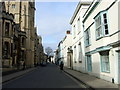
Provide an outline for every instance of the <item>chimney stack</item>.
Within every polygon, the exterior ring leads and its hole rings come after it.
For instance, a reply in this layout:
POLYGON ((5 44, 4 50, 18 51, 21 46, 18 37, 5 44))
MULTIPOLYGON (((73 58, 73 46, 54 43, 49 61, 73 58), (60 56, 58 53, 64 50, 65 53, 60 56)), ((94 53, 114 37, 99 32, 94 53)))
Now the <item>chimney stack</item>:
POLYGON ((66 34, 70 34, 70 30, 68 30, 67 29, 66 34))

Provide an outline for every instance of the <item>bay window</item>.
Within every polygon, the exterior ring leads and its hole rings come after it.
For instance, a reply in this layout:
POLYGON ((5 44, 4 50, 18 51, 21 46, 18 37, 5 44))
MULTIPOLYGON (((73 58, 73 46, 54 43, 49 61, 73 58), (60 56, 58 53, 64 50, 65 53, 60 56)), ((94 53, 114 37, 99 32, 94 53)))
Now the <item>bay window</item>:
POLYGON ((107 12, 108 11, 104 11, 100 12, 97 16, 96 18, 95 16, 95 23, 96 35, 96 39, 98 39, 105 36, 109 34, 108 25, 107 12))

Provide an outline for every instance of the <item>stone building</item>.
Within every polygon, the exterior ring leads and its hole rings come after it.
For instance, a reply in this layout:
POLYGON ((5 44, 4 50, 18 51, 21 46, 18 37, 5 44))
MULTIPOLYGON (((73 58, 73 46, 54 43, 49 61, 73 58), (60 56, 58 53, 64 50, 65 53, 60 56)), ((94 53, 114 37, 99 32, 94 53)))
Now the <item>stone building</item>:
POLYGON ((44 60, 44 52, 42 42, 42 37, 37 35, 37 28, 35 26, 35 43, 34 50, 35 48, 34 60, 34 64, 36 65, 38 65, 43 62, 41 61, 44 60))
POLYGON ((23 62, 24 64, 25 58, 25 45, 26 33, 20 30, 20 25, 15 23, 14 20, 14 15, 8 12, 6 12, 5 7, 5 3, 3 2, 1 2, 3 7, 5 8, 0 12, 0 19, 1 31, 0 29, 1 33, 1 45, 2 49, 1 47, 0 51, 2 59, 2 64, 3 68, 6 67, 13 67, 22 66, 23 62))
MULTIPOLYGON (((2 38, 2 41, 1 39, 2 43, 2 47, 1 49, 2 57, 2 65, 6 67, 11 67, 12 65, 13 51, 13 37, 14 23, 14 18, 13 14, 6 12, 4 8, 0 13, 0 17, 1 31, 0 29, 2 36, 1 34, 2 38)), ((4 5, 4 4, 5 3, 1 2, 3 7, 5 8, 4 5)))
POLYGON ((38 56, 39 60, 38 61, 40 65, 43 61, 44 59, 44 52, 42 42, 42 37, 40 36, 38 36, 38 43, 39 41, 38 48, 38 56))
POLYGON ((17 22, 20 26, 20 31, 23 31, 20 33, 24 34, 22 33, 26 33, 26 37, 28 38, 24 38, 24 36, 22 39, 25 45, 25 47, 20 49, 23 50, 23 53, 20 54, 23 55, 25 49, 27 51, 25 52, 26 54, 27 55, 23 56, 25 58, 25 62, 27 67, 33 67, 34 65, 34 38, 35 38, 34 34, 35 36, 34 31, 34 18, 35 6, 35 2, 32 0, 33 1, 28 0, 22 1, 15 0, 17 1, 5 1, 6 9, 7 12, 14 14, 14 18, 15 16, 14 20, 16 24, 17 22))

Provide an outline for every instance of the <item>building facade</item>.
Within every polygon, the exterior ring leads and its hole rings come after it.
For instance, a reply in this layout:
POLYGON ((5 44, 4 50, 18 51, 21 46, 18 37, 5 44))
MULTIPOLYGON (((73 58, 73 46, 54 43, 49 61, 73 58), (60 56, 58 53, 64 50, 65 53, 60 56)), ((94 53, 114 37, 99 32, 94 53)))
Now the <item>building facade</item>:
POLYGON ((86 13, 85 13, 83 22, 84 24, 85 42, 85 48, 86 64, 86 68, 88 73, 95 76, 108 81, 118 84, 120 84, 120 33, 119 16, 120 4, 119 0, 114 0, 106 1, 102 0, 98 1, 99 0, 94 0, 94 1, 89 8, 86 13))
POLYGON ((73 65, 73 69, 76 70, 80 71, 85 72, 85 54, 84 47, 85 49, 84 44, 84 35, 83 26, 82 19, 83 21, 83 16, 87 10, 91 2, 80 1, 78 4, 78 5, 74 13, 72 18, 71 19, 70 23, 72 27, 72 39, 73 43, 71 43, 72 55, 73 61, 72 59, 73 63, 72 61, 73 65))
POLYGON ((73 43, 68 43, 70 44, 66 46, 65 42, 66 42, 65 39, 60 42, 58 46, 58 52, 57 54, 60 59, 63 55, 65 61, 65 65, 66 67, 69 67, 69 65, 72 69, 87 73, 94 76, 111 82, 116 84, 120 84, 120 16, 120 1, 118 0, 112 0, 108 1, 100 0, 95 0, 91 2, 88 2, 80 1, 76 9, 70 22, 70 23, 72 27, 72 39, 68 39, 73 43), (66 60, 68 63, 70 58, 70 54, 72 58, 72 66, 70 66, 70 64, 70 62, 68 66, 66 64, 66 60), (66 53, 68 53, 67 57, 67 61, 65 58, 66 56, 66 53), (64 49, 66 47, 68 48, 68 50, 64 49))
POLYGON ((42 37, 37 35, 37 28, 35 26, 35 48, 34 46, 35 50, 34 59, 34 63, 35 67, 37 65, 39 65, 43 62, 44 58, 44 54, 42 42, 42 37))
POLYGON ((23 64, 25 60, 25 43, 26 33, 22 31, 20 31, 20 25, 15 23, 14 20, 14 15, 8 12, 6 12, 5 5, 5 3, 3 2, 1 2, 3 7, 5 8, 1 11, 0 19, 1 29, 1 45, 2 49, 1 47, 0 52, 2 55, 1 54, 2 60, 1 58, 2 65, 1 65, 3 68, 6 67, 4 68, 9 67, 7 68, 12 67, 16 67, 20 68, 23 64))
POLYGON ((64 64, 64 66, 71 68, 69 66, 70 61, 69 63, 68 56, 68 48, 71 46, 72 42, 71 40, 72 38, 71 32, 68 30, 66 32, 66 36, 64 38, 62 42, 63 42, 62 49, 62 56, 64 64))
POLYGON ((58 54, 57 58, 57 62, 60 63, 62 60, 64 62, 64 66, 71 68, 70 67, 70 63, 71 63, 70 59, 67 58, 69 58, 68 53, 68 48, 71 46, 72 42, 71 40, 72 38, 71 32, 68 30, 66 31, 66 35, 60 43, 59 43, 57 52, 58 54))
POLYGON ((2 57, 2 65, 7 67, 11 67, 12 65, 13 51, 13 37, 14 23, 14 18, 13 14, 11 14, 7 12, 5 10, 1 12, 0 13, 1 13, 0 18, 0 22, 2 27, 1 28, 2 34, 1 32, 2 36, 2 51, 1 49, 2 57))
POLYGON ((16 0, 18 1, 5 1, 6 9, 7 12, 14 14, 15 19, 14 20, 16 24, 17 22, 20 26, 20 31, 22 31, 26 33, 26 37, 28 37, 23 39, 25 39, 26 47, 25 45, 26 51, 26 57, 25 55, 26 59, 25 60, 27 68, 28 67, 33 67, 34 65, 34 38, 35 38, 34 34, 35 36, 34 31, 35 33, 34 28, 34 18, 35 6, 35 2, 33 1, 27 1, 29 0, 24 1, 20 1, 16 0))
POLYGON ((57 49, 58 54, 58 58, 57 56, 58 59, 57 60, 58 64, 61 60, 62 62, 64 58, 63 57, 63 41, 60 41, 58 45, 58 51, 57 49))

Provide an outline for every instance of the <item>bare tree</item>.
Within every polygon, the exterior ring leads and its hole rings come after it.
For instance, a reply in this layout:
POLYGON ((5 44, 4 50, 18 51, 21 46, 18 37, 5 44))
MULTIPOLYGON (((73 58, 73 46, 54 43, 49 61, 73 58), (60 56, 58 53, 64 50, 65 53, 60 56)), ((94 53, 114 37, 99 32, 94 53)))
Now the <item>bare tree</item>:
POLYGON ((45 50, 46 54, 47 52, 48 58, 51 54, 52 56, 53 51, 51 47, 46 47, 45 50))

